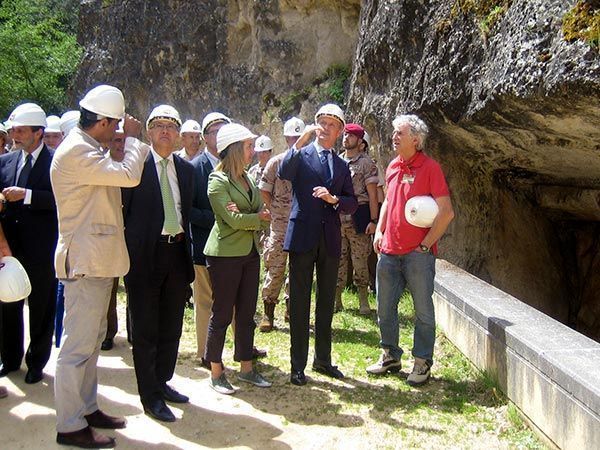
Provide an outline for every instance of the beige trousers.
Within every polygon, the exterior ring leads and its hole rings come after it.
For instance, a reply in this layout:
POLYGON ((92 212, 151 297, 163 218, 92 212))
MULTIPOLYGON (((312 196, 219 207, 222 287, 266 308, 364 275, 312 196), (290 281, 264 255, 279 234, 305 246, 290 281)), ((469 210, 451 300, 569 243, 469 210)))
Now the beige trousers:
POLYGON ((194 265, 195 273, 195 279, 193 285, 193 294, 195 318, 195 322, 197 341, 197 357, 200 358, 204 357, 208 329, 208 325, 211 314, 213 301, 212 294, 212 288, 209 275, 206 266, 200 265, 194 265))

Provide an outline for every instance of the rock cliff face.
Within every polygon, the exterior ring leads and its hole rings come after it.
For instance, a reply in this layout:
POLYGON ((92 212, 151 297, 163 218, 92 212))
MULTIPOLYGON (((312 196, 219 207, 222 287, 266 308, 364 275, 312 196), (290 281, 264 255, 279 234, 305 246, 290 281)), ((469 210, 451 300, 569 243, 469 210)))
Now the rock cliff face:
POLYGON ((430 152, 440 161, 448 177, 457 216, 442 244, 444 257, 554 317, 600 340, 600 109, 600 60, 598 51, 583 41, 565 42, 561 28, 563 16, 572 8, 576 1, 550 0, 516 0, 495 3, 509 5, 485 35, 480 26, 485 19, 459 7, 470 2, 402 0, 364 2, 348 109, 374 132, 381 164, 390 160, 391 119, 398 113, 414 112, 422 116, 432 128, 430 152))
POLYGON ((333 64, 350 64, 356 45, 360 0, 254 0, 216 0, 194 1, 167 0, 159 2, 136 0, 111 1, 91 0, 81 2, 79 41, 86 50, 74 87, 73 97, 77 98, 93 84, 103 82, 114 83, 123 89, 131 112, 144 118, 153 106, 162 103, 175 104, 183 117, 201 119, 208 112, 217 110, 254 125, 260 125, 267 105, 266 100, 280 97, 309 84, 333 64))
POLYGON ((283 119, 272 106, 294 99, 290 110, 309 120, 319 98, 300 94, 334 64, 352 64, 352 75, 347 100, 349 117, 365 123, 374 140, 373 152, 383 168, 390 159, 391 120, 398 113, 413 112, 422 116, 431 127, 430 153, 443 165, 449 181, 457 216, 442 244, 442 256, 558 319, 600 340, 600 85, 600 61, 598 51, 583 41, 566 42, 561 31, 562 17, 576 4, 575 0, 357 0, 226 0, 145 2, 140 0, 90 0, 82 2, 79 40, 87 50, 72 91, 75 99, 94 83, 107 82, 123 87, 130 111, 142 118, 158 103, 176 104, 183 117, 200 119, 207 111, 220 110, 276 137, 283 119))

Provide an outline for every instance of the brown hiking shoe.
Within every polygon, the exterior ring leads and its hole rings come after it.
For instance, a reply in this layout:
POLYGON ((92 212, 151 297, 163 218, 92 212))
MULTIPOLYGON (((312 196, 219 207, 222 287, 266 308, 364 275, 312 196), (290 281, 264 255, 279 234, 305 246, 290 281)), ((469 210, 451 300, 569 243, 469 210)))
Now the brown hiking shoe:
POLYGON ((259 325, 259 331, 264 332, 270 332, 274 327, 274 317, 275 303, 271 303, 264 301, 264 314, 262 319, 259 325))

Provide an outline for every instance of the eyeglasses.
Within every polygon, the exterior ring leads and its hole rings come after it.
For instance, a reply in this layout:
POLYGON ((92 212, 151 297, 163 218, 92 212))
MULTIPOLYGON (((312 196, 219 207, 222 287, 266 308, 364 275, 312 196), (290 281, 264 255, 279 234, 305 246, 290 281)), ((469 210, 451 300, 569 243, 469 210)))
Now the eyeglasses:
POLYGON ((172 123, 168 123, 166 124, 152 124, 149 129, 157 129, 161 131, 163 130, 172 131, 178 131, 178 126, 172 123))

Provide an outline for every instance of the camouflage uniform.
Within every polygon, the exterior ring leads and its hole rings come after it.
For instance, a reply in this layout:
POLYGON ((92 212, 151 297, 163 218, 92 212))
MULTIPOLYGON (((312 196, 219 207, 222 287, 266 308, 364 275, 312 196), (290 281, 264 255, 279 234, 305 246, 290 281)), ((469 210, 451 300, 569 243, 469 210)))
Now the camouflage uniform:
MULTIPOLYGON (((277 174, 281 163, 286 153, 284 152, 270 159, 266 165, 259 184, 260 190, 271 192, 271 221, 269 234, 265 242, 263 255, 264 265, 266 273, 262 291, 262 300, 266 303, 277 304, 280 291, 284 282, 287 260, 287 253, 283 251, 283 244, 287 228, 292 201, 292 187, 290 182, 279 178, 277 174)), ((288 295, 288 284, 286 280, 286 302, 288 295)))
MULTIPOLYGON (((354 270, 354 282, 358 288, 365 288, 369 285, 368 258, 372 248, 370 235, 364 234, 364 230, 357 232, 351 215, 340 215, 341 223, 342 246, 337 285, 338 290, 343 289, 346 283, 348 268, 348 251, 350 253, 354 270)), ((379 180, 377 168, 372 159, 362 151, 359 155, 348 161, 344 153, 340 156, 348 162, 355 194, 360 205, 369 204, 369 198, 366 186, 373 183, 377 184, 379 180)))

